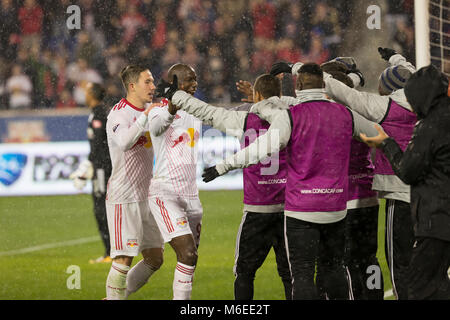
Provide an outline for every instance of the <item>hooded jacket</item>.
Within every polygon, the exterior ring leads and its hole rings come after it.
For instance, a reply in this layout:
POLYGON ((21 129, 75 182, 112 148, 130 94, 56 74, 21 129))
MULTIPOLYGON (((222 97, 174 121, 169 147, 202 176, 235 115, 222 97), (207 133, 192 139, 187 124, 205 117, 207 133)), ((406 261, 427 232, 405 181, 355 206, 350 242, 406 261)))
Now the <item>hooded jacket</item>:
POLYGON ((404 183, 411 185, 411 207, 415 233, 416 237, 430 237, 450 241, 450 99, 447 94, 449 81, 446 76, 439 71, 433 65, 421 69, 411 76, 405 87, 405 94, 418 119, 411 141, 403 153, 394 139, 389 138, 384 141, 381 146, 395 173, 404 183))

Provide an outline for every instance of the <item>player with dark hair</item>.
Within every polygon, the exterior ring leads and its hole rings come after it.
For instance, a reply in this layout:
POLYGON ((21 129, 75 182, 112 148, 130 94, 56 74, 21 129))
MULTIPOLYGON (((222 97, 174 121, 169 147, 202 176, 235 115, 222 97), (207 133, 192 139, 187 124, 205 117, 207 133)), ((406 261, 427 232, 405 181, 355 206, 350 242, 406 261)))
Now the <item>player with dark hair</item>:
MULTIPOLYGON (((410 141, 417 118, 406 98, 403 88, 407 80, 415 71, 414 66, 403 57, 392 49, 386 48, 378 48, 379 53, 384 60, 389 61, 390 65, 381 74, 379 78, 379 95, 355 90, 330 77, 326 77, 325 81, 327 94, 334 99, 346 105, 366 118, 381 125, 385 131, 399 143, 403 151, 410 141)), ((406 184, 397 177, 385 155, 380 150, 376 150, 373 189, 377 191, 379 198, 386 199, 386 219, 385 244, 386 258, 389 266, 394 295, 399 299, 408 299, 407 289, 408 285, 408 270, 411 260, 414 237, 410 203, 411 201, 410 186, 406 184)), ((359 80, 355 78, 355 83, 359 80)))
POLYGON ((120 76, 127 93, 126 98, 121 99, 112 109, 109 114, 106 125, 108 145, 112 163, 112 172, 107 189, 106 206, 111 246, 111 257, 113 261, 107 278, 106 285, 107 300, 124 300, 127 296, 127 281, 134 277, 135 271, 144 269, 148 275, 147 280, 161 265, 163 261, 163 240, 148 204, 149 190, 153 167, 153 150, 148 127, 148 115, 151 109, 161 104, 151 104, 155 90, 154 79, 148 68, 137 65, 129 65, 121 71, 120 76), (141 252, 144 258, 130 270, 133 258, 141 252))
POLYGON ((86 86, 86 105, 92 110, 88 120, 87 136, 90 144, 90 152, 87 160, 80 164, 79 168, 71 174, 70 178, 74 180, 74 184, 77 189, 81 190, 86 184, 87 179, 92 180, 92 192, 94 212, 101 238, 103 242, 105 249, 104 255, 94 260, 88 261, 92 263, 111 262, 110 253, 110 241, 106 213, 105 201, 106 195, 106 186, 112 170, 107 141, 106 126, 108 110, 102 102, 105 96, 105 90, 100 84, 89 82, 86 86))
MULTIPOLYGON (((376 191, 372 190, 374 167, 371 157, 371 148, 360 141, 353 139, 351 145, 351 149, 349 173, 349 183, 346 224, 346 251, 345 260, 351 287, 351 294, 355 300, 384 300, 384 289, 382 273, 378 260, 376 256, 378 247, 378 219, 379 205, 376 191), (370 278, 374 278, 374 272, 380 276, 374 283, 370 284, 370 278)), ((352 89, 355 85, 348 75, 356 69, 356 63, 352 57, 340 57, 321 65, 322 70, 352 89)))
MULTIPOLYGON (((283 224, 284 194, 286 175, 285 151, 281 151, 278 155, 273 155, 269 161, 244 169, 244 214, 238 232, 236 244, 234 272, 235 273, 234 294, 236 300, 248 300, 253 299, 255 274, 266 258, 270 250, 274 248, 277 264, 278 272, 283 281, 286 299, 291 299, 291 280, 284 242, 283 224)), ((277 78, 268 74, 263 74, 256 79, 251 99, 254 105, 248 104, 238 108, 240 111, 230 110, 212 106, 181 91, 177 91, 177 97, 166 96, 182 110, 187 112, 202 120, 205 125, 209 125, 239 139, 243 148, 247 146, 260 135, 266 132, 270 124, 266 121, 252 112, 251 108, 279 108, 281 91, 280 82, 277 78)))
MULTIPOLYGON (((404 151, 411 137, 417 118, 405 96, 403 88, 407 80, 415 70, 414 66, 403 57, 392 49, 386 48, 378 48, 381 57, 391 64, 381 74, 379 78, 379 95, 360 91, 348 86, 328 75, 325 76, 325 84, 326 94, 335 100, 347 106, 369 120, 380 124, 387 133, 395 138, 404 151)), ((410 186, 401 181, 395 174, 385 156, 377 149, 375 160, 374 178, 372 188, 378 192, 378 197, 386 200, 386 221, 385 244, 386 258, 389 266, 394 295, 399 299, 407 299, 408 269, 411 258, 414 237, 410 209, 410 186)), ((302 64, 282 63, 277 66, 277 70, 295 74, 302 64)), ((347 74, 357 86, 365 82, 359 69, 347 74)))
MULTIPOLYGON (((366 120, 342 106, 327 99, 325 95, 322 70, 315 64, 306 64, 301 68, 297 81, 297 89, 304 91, 303 102, 286 110, 272 109, 273 121, 267 133, 260 136, 250 145, 213 167, 206 169, 203 175, 204 181, 208 182, 233 169, 248 167, 287 147, 287 178, 285 194, 285 236, 293 288, 293 299, 317 299, 318 295, 314 281, 316 264, 330 299, 348 299, 348 288, 344 268, 344 233, 348 180, 347 176, 352 135, 363 131, 360 126, 364 124, 371 136, 374 130, 366 120), (310 100, 305 96, 310 93, 310 100)), ((181 104, 181 95, 176 92, 171 98, 174 103, 181 104)), ((259 111, 267 115, 271 111, 266 108, 259 111)), ((185 103, 189 105, 192 99, 186 98, 185 103)))

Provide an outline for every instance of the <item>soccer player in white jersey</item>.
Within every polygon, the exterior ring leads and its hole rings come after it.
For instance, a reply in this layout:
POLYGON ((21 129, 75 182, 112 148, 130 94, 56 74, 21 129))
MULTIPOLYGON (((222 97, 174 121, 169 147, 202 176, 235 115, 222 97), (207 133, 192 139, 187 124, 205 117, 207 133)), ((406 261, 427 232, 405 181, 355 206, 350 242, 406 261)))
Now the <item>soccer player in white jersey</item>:
POLYGON ((153 150, 148 127, 148 115, 151 109, 159 104, 151 104, 156 87, 151 73, 146 67, 135 65, 129 65, 121 71, 120 76, 127 93, 126 98, 121 99, 110 111, 106 124, 108 145, 112 163, 112 173, 108 183, 106 201, 107 217, 110 236, 112 265, 106 281, 107 300, 121 300, 127 298, 127 275, 134 257, 142 252, 144 259, 137 263, 133 270, 140 274, 144 273, 149 276, 161 266, 162 262, 164 242, 148 205, 149 189, 153 167, 153 150))
MULTIPOLYGON (((201 121, 167 102, 164 106, 152 109, 149 115, 149 129, 155 153, 155 163, 154 174, 150 188, 150 208, 158 225, 165 242, 169 243, 176 253, 177 263, 174 273, 173 286, 173 300, 187 300, 191 298, 193 276, 198 258, 197 249, 199 242, 203 210, 199 199, 196 181, 197 144, 201 128, 201 121)), ((194 95, 197 87, 196 72, 189 66, 177 63, 168 70, 168 79, 174 79, 173 83, 177 82, 179 89, 194 95)), ((135 281, 145 284, 145 275, 135 281)), ((160 95, 157 88, 156 96, 160 95)))

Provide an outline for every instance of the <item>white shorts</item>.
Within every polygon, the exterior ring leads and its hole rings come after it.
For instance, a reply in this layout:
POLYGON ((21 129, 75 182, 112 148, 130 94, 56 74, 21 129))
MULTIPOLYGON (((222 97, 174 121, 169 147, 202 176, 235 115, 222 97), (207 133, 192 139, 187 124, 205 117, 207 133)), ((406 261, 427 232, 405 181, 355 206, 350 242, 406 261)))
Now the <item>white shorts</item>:
POLYGON ((106 202, 106 208, 111 247, 111 259, 121 255, 134 257, 138 255, 142 250, 152 248, 164 248, 164 242, 158 227, 148 205, 148 201, 131 203, 115 204, 106 202))
POLYGON ((198 198, 193 199, 178 197, 170 197, 158 196, 149 199, 150 208, 159 227, 165 242, 170 242, 173 238, 188 234, 192 234, 198 247, 200 240, 201 226, 203 210, 200 200, 198 198))

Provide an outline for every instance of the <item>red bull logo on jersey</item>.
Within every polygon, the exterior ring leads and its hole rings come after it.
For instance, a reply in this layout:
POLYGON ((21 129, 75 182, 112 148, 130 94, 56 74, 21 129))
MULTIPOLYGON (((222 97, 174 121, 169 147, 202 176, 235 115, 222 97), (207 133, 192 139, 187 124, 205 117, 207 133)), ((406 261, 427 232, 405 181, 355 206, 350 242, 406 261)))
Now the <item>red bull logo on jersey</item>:
POLYGON ((187 223, 187 219, 183 217, 181 218, 177 218, 177 225, 181 227, 186 227, 188 222, 187 223))
POLYGON ((137 239, 128 239, 127 242, 126 246, 129 248, 139 247, 138 246, 137 239))
POLYGON ((186 132, 184 132, 180 135, 178 137, 174 142, 172 146, 172 148, 173 148, 178 145, 178 144, 183 143, 192 148, 194 147, 199 138, 199 131, 194 129, 195 128, 188 128, 186 132))
POLYGON ((150 138, 150 134, 148 131, 144 133, 146 134, 142 136, 138 139, 138 140, 133 147, 133 148, 136 146, 143 146, 148 149, 149 148, 152 146, 151 137, 150 138))

